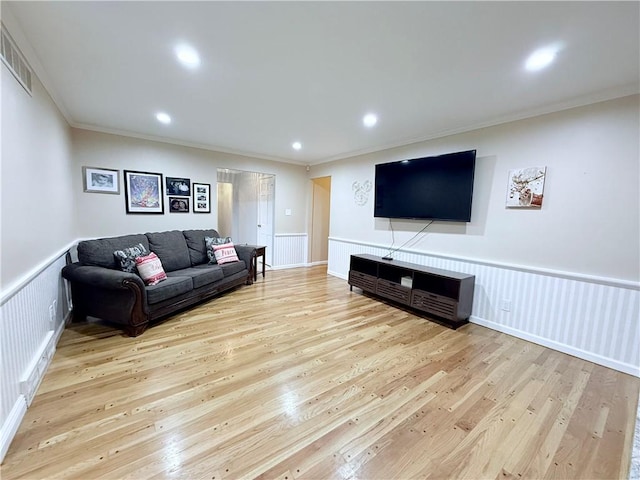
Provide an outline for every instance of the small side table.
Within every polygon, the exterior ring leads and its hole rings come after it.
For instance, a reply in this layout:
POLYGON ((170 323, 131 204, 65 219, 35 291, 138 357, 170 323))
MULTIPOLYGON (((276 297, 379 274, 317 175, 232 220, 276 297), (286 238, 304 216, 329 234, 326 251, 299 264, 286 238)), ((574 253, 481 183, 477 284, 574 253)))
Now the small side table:
POLYGON ((262 257, 262 273, 263 279, 265 276, 266 254, 266 246, 260 246, 248 245, 255 248, 255 252, 252 261, 253 261, 253 265, 254 281, 257 280, 257 261, 258 257, 262 257))

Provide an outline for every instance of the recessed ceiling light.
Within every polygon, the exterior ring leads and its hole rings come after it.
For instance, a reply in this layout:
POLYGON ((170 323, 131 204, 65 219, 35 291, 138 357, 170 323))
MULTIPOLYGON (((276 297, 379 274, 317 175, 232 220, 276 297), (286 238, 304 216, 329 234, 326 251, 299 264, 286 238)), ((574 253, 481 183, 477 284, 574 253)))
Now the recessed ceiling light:
POLYGON ((372 127, 376 124, 378 119, 376 115, 372 113, 368 113, 370 114, 366 114, 363 118, 363 124, 367 127, 372 127))
POLYGON ((292 148, 295 150, 300 150, 302 147, 302 143, 297 141, 292 144, 292 148))
POLYGON ((529 71, 537 71, 542 69, 548 66, 553 62, 555 58, 557 53, 557 49, 552 47, 537 50, 530 55, 526 61, 525 68, 529 71))
POLYGON ((156 119, 160 122, 164 124, 170 124, 171 122, 171 118, 168 114, 163 112, 160 112, 156 114, 156 119))
POLYGON ((182 44, 175 48, 175 53, 179 61, 185 66, 189 68, 197 68, 200 64, 200 58, 198 52, 193 48, 187 45, 182 44))

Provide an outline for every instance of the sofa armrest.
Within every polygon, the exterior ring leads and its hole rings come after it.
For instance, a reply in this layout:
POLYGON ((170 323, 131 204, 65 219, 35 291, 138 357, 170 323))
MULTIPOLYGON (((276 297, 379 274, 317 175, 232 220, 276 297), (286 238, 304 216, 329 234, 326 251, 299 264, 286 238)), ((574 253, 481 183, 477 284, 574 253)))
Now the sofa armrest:
POLYGON ((62 276, 70 282, 72 294, 74 313, 74 320, 82 320, 89 316, 100 318, 124 325, 130 335, 134 336, 143 332, 149 321, 149 312, 146 288, 141 278, 135 274, 120 271, 96 266, 85 266, 78 263, 73 263, 62 268, 62 276))
POLYGON ((254 246, 244 245, 234 245, 237 254, 239 259, 244 261, 249 272, 250 283, 254 283, 252 281, 254 273, 253 270, 253 259, 255 255, 256 250, 254 246))
POLYGON ((129 283, 136 285, 146 294, 144 283, 138 275, 97 266, 84 266, 78 263, 73 263, 66 266, 62 269, 62 276, 69 281, 82 283, 96 288, 107 289, 130 289, 129 283))

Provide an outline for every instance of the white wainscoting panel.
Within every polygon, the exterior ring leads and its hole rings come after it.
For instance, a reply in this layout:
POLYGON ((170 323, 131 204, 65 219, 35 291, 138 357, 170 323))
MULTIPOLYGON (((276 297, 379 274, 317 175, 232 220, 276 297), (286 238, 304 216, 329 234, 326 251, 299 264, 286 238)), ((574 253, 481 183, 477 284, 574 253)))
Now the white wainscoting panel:
MULTIPOLYGON (((539 344, 627 373, 640 377, 640 285, 636 283, 519 266, 512 266, 488 262, 432 255, 416 251, 396 251, 393 259, 475 275, 474 302, 470 321, 539 344), (509 311, 502 310, 505 302, 510 304, 509 311)), ((389 250, 381 246, 330 237, 328 273, 347 280, 351 254, 367 253, 380 256, 386 255, 389 250)))
POLYGON ((68 318, 70 307, 66 287, 60 273, 65 264, 65 254, 50 259, 38 272, 35 277, 23 283, 19 288, 3 298, 0 307, 0 356, 1 360, 0 421, 0 462, 4 457, 10 443, 44 375, 55 350, 55 346, 68 318))
POLYGON ((306 233, 293 233, 291 234, 276 234, 274 237, 274 251, 271 257, 272 261, 271 265, 275 269, 280 269, 306 266, 308 258, 308 237, 306 233))

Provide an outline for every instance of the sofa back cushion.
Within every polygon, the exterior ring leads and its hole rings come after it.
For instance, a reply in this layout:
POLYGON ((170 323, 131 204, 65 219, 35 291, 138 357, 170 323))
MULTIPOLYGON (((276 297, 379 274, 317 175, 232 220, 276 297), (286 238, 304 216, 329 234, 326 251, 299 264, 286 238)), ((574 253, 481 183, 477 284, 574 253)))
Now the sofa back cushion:
POLYGON ((114 251, 123 250, 141 244, 149 251, 149 242, 147 238, 144 234, 135 234, 116 237, 88 240, 79 242, 77 249, 78 257, 79 262, 84 265, 95 266, 99 266, 112 269, 120 269, 120 265, 116 263, 116 259, 114 256, 114 251))
POLYGON ((208 263, 209 259, 206 248, 205 241, 205 237, 220 237, 217 231, 213 229, 208 230, 188 230, 182 232, 185 238, 188 248, 191 262, 191 266, 194 266, 208 263))
POLYGON ((148 240, 150 251, 155 253, 159 258, 163 266, 165 271, 169 272, 185 268, 191 267, 189 252, 185 238, 181 231, 174 230, 174 231, 147 233, 146 236, 148 240))

